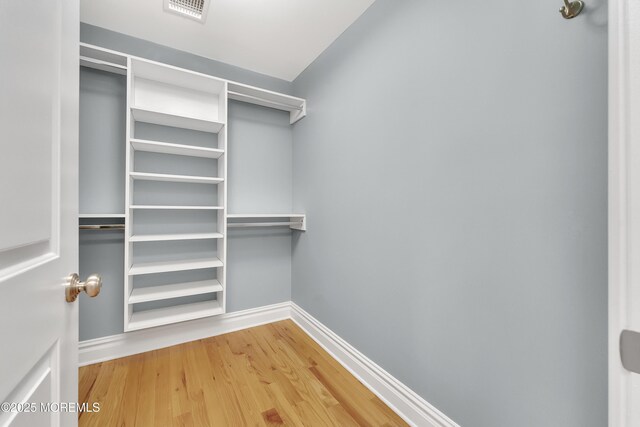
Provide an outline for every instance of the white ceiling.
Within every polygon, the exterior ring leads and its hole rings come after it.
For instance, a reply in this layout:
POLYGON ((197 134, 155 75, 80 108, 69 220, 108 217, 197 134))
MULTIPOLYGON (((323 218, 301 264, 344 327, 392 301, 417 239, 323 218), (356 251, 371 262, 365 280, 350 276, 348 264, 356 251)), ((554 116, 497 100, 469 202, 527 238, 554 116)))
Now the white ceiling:
POLYGON ((164 11, 163 0, 81 0, 81 21, 98 26, 268 75, 292 81, 372 4, 374 0, 211 0, 205 24, 164 11))

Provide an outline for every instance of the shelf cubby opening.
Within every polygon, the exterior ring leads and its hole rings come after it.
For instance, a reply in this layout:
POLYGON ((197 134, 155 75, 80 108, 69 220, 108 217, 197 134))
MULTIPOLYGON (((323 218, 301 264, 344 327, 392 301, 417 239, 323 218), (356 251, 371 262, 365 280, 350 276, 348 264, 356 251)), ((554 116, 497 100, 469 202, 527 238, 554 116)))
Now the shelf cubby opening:
MULTIPOLYGON (((143 175, 133 172, 133 196, 132 201, 134 205, 171 206, 215 206, 218 199, 218 185, 202 185, 201 183, 173 181, 163 181, 167 176, 147 175, 143 175)), ((221 184, 221 182, 210 181, 209 183, 221 184)))
POLYGON ((136 58, 131 60, 132 84, 132 99, 131 112, 136 121, 177 127, 215 133, 219 132, 224 127, 224 105, 226 101, 225 91, 226 85, 224 81, 208 76, 136 58))
MULTIPOLYGON (((222 301, 217 299, 210 299, 212 300, 201 301, 169 306, 139 310, 134 310, 131 315, 128 322, 127 330, 130 331, 186 321, 221 314, 224 312, 222 301)), ((141 303, 145 305, 150 303, 141 303)))
POLYGON ((195 259, 191 258, 182 260, 176 260, 156 261, 135 263, 129 268, 128 273, 130 276, 168 272, 183 271, 203 269, 218 268, 223 266, 222 261, 216 257, 206 257, 208 258, 195 259))
POLYGON ((171 283, 167 283, 151 286, 136 286, 134 281, 134 287, 128 299, 128 304, 136 304, 146 302, 157 301, 182 297, 189 296, 215 293, 223 291, 223 285, 216 279, 212 279, 193 281, 188 281, 184 280, 171 283))
MULTIPOLYGON (((218 238, 218 234, 222 235, 222 223, 218 221, 219 211, 215 210, 156 210, 152 209, 148 210, 133 210, 132 233, 133 236, 150 236, 203 235, 215 234, 218 238)), ((163 240, 159 236, 158 240, 163 240)))
POLYGON ((205 179, 201 183, 213 183, 206 178, 216 178, 221 182, 222 180, 219 175, 218 159, 204 157, 184 156, 178 156, 170 154, 147 152, 134 152, 132 164, 132 178, 141 179, 152 179, 179 182, 198 182, 200 177, 205 179), (147 176, 143 175, 135 176, 138 174, 154 174, 147 176), (169 175, 167 178, 162 175, 169 175))
POLYGON ((217 159, 224 154, 224 151, 219 149, 202 147, 192 145, 171 143, 138 139, 131 139, 131 144, 134 150, 141 152, 176 155, 183 156, 203 158, 217 159))

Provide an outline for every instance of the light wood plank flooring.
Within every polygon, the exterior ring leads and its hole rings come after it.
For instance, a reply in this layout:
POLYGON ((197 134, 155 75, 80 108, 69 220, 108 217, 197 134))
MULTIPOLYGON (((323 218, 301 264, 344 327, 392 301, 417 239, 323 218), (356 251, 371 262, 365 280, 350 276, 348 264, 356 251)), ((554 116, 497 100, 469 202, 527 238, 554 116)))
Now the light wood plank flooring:
POLYGON ((407 426, 405 422, 356 379, 290 320, 279 322, 137 355, 80 368, 79 402, 100 402, 101 412, 80 414, 79 426, 157 426, 307 426, 407 426))

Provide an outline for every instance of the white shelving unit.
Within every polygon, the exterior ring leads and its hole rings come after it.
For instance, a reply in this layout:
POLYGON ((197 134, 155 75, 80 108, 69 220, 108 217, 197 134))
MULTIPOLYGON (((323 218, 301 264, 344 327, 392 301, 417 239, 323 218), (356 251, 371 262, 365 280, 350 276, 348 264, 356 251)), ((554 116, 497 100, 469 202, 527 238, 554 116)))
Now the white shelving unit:
POLYGON ((79 214, 81 222, 124 222, 124 332, 132 331, 226 313, 227 221, 237 227, 288 227, 295 230, 306 231, 306 215, 299 214, 227 214, 227 108, 229 99, 289 112, 292 124, 306 116, 306 103, 304 99, 147 60, 120 52, 80 43, 80 65, 86 67, 126 76, 127 84, 125 213, 79 214), (181 129, 181 132, 210 135, 211 143, 191 139, 163 141, 158 132, 144 135, 136 130, 157 125, 181 129), (161 201, 138 196, 154 187, 169 192, 184 188, 195 189, 161 201), (175 158, 176 164, 194 162, 198 167, 163 170, 164 162, 175 158), (159 162, 148 169, 135 161, 146 157, 159 162), (213 255, 199 256, 197 248, 212 248, 213 255), (209 173, 200 166, 209 160, 214 166, 209 173), (207 222, 198 222, 204 217, 213 219, 211 227, 207 222), (200 193, 216 195, 195 199, 200 193), (180 250, 190 246, 182 258, 180 250), (172 219, 164 224, 162 218, 172 219), (171 246, 170 252, 161 252, 171 246), (198 219, 191 224, 190 218, 198 219))
POLYGON ((227 81, 150 61, 128 57, 128 85, 127 156, 125 254, 125 331, 136 330, 224 313, 226 309, 226 161, 227 81), (203 197, 188 204, 153 204, 146 200, 142 203, 136 203, 142 189, 141 182, 154 182, 167 192, 176 191, 175 187, 165 187, 169 182, 182 185, 214 188, 217 199, 203 197), (215 163, 217 171, 214 177, 136 170, 136 156, 150 155, 144 153, 155 153, 169 156, 168 164, 190 162, 189 158, 204 158, 215 163), (172 142, 154 141, 137 137, 136 128, 141 123, 178 128, 178 134, 195 131, 206 133, 207 147, 172 142), (170 231, 171 223, 188 223, 188 217, 182 217, 190 211, 201 212, 211 216, 211 226, 196 232, 170 231), (143 212, 157 216, 154 225, 162 225, 163 219, 168 220, 167 229, 161 228, 153 232, 136 230, 147 225, 148 216, 138 216, 143 212), (198 242, 217 254, 198 258, 193 249, 183 249, 198 242), (186 252, 183 260, 162 260, 168 256, 179 257, 181 249, 186 252), (190 274, 203 273, 208 280, 192 280, 190 274), (142 277, 146 278, 144 284, 137 282, 142 277), (184 278, 173 284, 175 277, 184 278), (163 253, 156 262, 152 259, 163 253), (172 247, 176 242, 183 246, 172 247))

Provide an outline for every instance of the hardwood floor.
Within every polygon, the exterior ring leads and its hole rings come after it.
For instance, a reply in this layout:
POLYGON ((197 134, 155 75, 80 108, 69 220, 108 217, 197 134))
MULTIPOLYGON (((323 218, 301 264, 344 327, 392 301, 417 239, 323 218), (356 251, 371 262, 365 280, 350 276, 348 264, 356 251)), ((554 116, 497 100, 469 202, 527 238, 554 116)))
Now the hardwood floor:
POLYGON ((80 402, 101 403, 101 412, 80 414, 79 421, 80 427, 97 426, 235 426, 407 426, 405 422, 356 379, 290 320, 271 324, 80 368, 79 393, 80 402))

